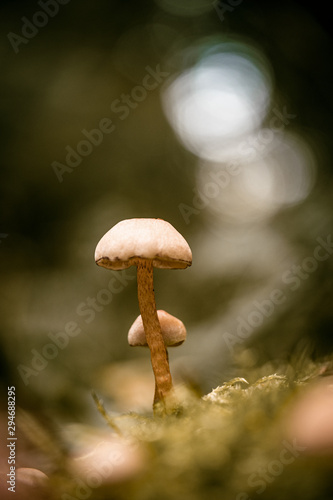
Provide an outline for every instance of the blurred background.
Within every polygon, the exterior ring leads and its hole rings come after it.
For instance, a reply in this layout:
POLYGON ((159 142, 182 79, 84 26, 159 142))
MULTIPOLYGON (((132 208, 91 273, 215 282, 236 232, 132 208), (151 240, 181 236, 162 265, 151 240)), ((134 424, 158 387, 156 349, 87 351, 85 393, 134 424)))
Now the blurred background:
POLYGON ((242 372, 242 368, 268 363, 274 372, 284 363, 297 362, 305 354, 317 359, 332 352, 332 277, 333 255, 332 242, 332 46, 327 7, 291 1, 256 1, 158 0, 146 2, 102 0, 71 2, 2 1, 0 11, 1 43, 1 196, 0 240, 1 296, 0 349, 1 391, 5 403, 7 386, 16 385, 18 406, 61 422, 94 422, 100 419, 89 392, 94 388, 112 411, 144 410, 151 407, 154 387, 148 351, 127 346, 127 331, 139 313, 136 292, 135 268, 120 274, 95 266, 94 251, 101 236, 122 219, 153 216, 169 221, 187 240, 194 255, 191 269, 155 272, 156 305, 181 319, 187 327, 188 341, 170 353, 171 371, 176 382, 186 384, 202 394, 242 372))

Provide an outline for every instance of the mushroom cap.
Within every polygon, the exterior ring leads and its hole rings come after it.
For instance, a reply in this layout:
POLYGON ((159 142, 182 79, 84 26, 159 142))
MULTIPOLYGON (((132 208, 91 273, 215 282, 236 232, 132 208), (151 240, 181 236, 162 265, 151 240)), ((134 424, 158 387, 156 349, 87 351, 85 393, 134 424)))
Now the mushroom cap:
POLYGON ((169 223, 161 219, 143 218, 123 220, 111 228, 101 239, 97 245, 95 252, 95 261, 100 266, 115 270, 125 269, 137 263, 138 259, 146 259, 153 260, 153 266, 157 268, 174 269, 182 269, 191 265, 192 261, 192 253, 188 244, 181 234, 169 223))
POLYGON ((29 487, 34 487, 45 486, 48 481, 47 475, 38 469, 32 468, 22 468, 16 468, 16 478, 20 484, 29 487))
MULTIPOLYGON (((160 324, 164 342, 166 347, 174 347, 183 343, 186 338, 186 329, 182 321, 163 310, 158 310, 157 313, 160 324)), ((128 342, 130 346, 148 346, 145 333, 141 315, 136 318, 128 333, 128 342)))

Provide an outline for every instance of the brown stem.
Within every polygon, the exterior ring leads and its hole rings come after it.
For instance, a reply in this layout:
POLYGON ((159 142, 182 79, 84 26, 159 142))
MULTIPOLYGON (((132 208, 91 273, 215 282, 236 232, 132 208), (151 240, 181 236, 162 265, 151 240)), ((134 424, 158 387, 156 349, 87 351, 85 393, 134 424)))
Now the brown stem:
MULTIPOLYGON (((154 399, 153 406, 160 400, 158 394, 158 390, 157 385, 155 380, 155 388, 154 399)), ((167 361, 169 364, 169 357, 167 349, 166 348, 167 361)))
POLYGON ((161 328, 157 315, 154 291, 153 282, 153 264, 151 260, 141 259, 137 261, 138 301, 147 341, 151 354, 151 361, 155 379, 155 391, 154 404, 160 401, 164 402, 166 397, 172 389, 172 380, 169 367, 167 352, 162 335, 161 328))

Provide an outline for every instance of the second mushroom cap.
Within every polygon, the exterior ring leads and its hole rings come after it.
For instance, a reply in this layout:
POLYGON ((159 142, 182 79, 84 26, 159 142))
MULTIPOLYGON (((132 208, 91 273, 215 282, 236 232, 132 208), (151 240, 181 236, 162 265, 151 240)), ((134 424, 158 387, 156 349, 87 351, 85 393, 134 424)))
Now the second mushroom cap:
MULTIPOLYGON (((184 342, 186 338, 186 329, 182 321, 163 310, 158 310, 157 313, 161 327, 164 343, 166 347, 178 346, 184 342)), ((132 346, 148 346, 141 315, 136 318, 128 333, 128 343, 132 346)))

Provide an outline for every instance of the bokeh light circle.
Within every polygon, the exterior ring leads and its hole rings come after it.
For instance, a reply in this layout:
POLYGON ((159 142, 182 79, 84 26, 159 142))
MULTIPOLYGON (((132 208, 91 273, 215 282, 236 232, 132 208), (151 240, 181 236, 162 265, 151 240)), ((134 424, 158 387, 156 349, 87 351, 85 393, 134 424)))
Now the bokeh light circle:
POLYGON ((265 118, 270 102, 270 97, 272 89, 272 80, 268 63, 262 54, 256 49, 247 44, 239 42, 226 42, 213 45, 203 52, 198 62, 190 68, 185 70, 170 83, 164 91, 162 98, 163 108, 169 122, 181 142, 187 149, 201 158, 210 159, 223 159, 223 146, 229 147, 230 143, 235 141, 259 127, 265 118))

